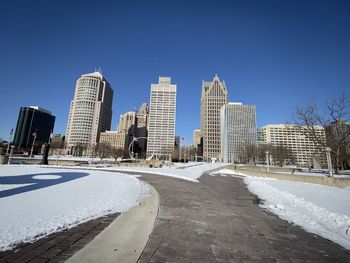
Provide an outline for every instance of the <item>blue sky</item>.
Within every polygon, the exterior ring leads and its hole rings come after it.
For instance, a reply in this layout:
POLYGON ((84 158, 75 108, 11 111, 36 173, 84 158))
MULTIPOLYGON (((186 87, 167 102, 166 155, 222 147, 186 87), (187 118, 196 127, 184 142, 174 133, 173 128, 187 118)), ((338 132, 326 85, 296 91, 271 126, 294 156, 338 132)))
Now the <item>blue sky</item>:
POLYGON ((54 133, 65 133, 69 106, 74 94, 75 83, 81 74, 93 72, 98 66, 114 88, 112 131, 116 128, 120 114, 140 106, 143 101, 149 102, 150 85, 157 82, 159 76, 170 76, 177 87, 177 108, 176 133, 191 142, 193 129, 199 127, 201 86, 202 80, 212 80, 215 74, 225 81, 229 92, 229 101, 240 101, 247 104, 255 104, 257 108, 257 126, 290 121, 293 110, 297 105, 303 105, 313 100, 321 104, 329 99, 350 91, 350 1, 323 0, 263 1, 92 1, 6 1, 1 1, 0 32, 0 76, 1 112, 0 137, 8 139, 11 128, 15 128, 20 106, 38 105, 52 111, 56 118, 54 133))

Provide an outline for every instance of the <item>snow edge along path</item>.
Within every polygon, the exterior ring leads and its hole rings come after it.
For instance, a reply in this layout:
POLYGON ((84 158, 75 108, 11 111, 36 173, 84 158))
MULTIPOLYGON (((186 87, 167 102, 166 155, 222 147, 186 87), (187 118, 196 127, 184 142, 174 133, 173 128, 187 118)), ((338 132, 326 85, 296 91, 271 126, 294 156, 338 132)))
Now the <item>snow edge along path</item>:
POLYGON ((349 250, 350 250, 350 219, 348 216, 328 211, 328 210, 313 203, 286 191, 280 190, 276 187, 269 185, 265 178, 260 178, 248 176, 243 179, 249 191, 257 195, 263 202, 260 206, 275 214, 282 219, 286 220, 295 224, 301 227, 308 232, 316 234, 334 242, 349 250))
MULTIPOLYGON (((74 180, 57 184, 0 198, 0 205, 1 211, 8 211, 0 216, 0 251, 11 249, 23 242, 32 242, 58 231, 71 228, 77 225, 102 216, 119 212, 126 212, 132 207, 137 206, 141 200, 149 195, 149 189, 148 184, 132 176, 118 173, 114 176, 107 172, 99 171, 84 171, 89 175, 74 180)), ((33 178, 39 176, 39 182, 43 178, 55 177, 54 174, 65 176, 79 172, 84 172, 81 170, 55 169, 49 168, 41 168, 33 166, 14 166, 0 167, 0 177, 3 177, 3 182, 6 187, 6 178, 11 177, 16 178, 25 176, 33 178)), ((17 187, 22 187, 22 184, 18 184, 17 187)))

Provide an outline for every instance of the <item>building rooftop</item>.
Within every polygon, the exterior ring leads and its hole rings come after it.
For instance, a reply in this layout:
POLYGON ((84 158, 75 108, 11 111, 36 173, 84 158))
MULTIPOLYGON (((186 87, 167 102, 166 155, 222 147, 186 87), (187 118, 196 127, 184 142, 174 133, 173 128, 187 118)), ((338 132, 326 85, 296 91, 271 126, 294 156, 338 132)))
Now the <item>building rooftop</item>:
POLYGON ((83 74, 82 77, 96 77, 102 79, 104 79, 103 75, 99 72, 98 71, 91 73, 83 74))
POLYGON ((38 106, 29 106, 29 108, 32 108, 39 111, 46 113, 51 115, 52 113, 49 111, 45 109, 38 106))

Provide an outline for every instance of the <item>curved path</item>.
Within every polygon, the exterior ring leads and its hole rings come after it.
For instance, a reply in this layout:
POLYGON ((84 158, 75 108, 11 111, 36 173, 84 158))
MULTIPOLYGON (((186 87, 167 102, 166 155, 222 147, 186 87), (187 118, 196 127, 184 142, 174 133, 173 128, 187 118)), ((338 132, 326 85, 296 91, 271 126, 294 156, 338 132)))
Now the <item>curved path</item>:
POLYGON ((138 262, 350 262, 350 252, 325 239, 305 231, 300 228, 278 218, 274 215, 261 209, 254 201, 254 197, 248 192, 242 179, 233 177, 211 176, 207 174, 203 175, 198 183, 191 182, 163 176, 146 174, 140 178, 151 184, 158 192, 160 196, 160 202, 159 213, 153 231, 147 244, 138 262))

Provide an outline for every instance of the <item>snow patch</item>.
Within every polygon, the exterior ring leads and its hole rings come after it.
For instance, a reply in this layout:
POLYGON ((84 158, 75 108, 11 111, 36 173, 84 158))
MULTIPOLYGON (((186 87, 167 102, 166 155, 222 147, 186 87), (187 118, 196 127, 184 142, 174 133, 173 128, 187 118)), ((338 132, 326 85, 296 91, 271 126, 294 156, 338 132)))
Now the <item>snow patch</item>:
POLYGON ((350 187, 342 188, 303 183, 278 180, 269 180, 265 178, 247 177, 243 179, 247 185, 249 190, 263 200, 260 206, 276 214, 281 218, 297 224, 309 232, 317 234, 334 242, 337 243, 347 249, 350 249, 350 187))
POLYGON ((0 251, 9 249, 22 242, 30 242, 59 230, 72 227, 80 223, 112 213, 128 211, 131 207, 139 204, 140 200, 147 196, 149 192, 148 185, 134 177, 124 174, 99 171, 76 170, 41 168, 34 166, 10 166, 0 166, 0 189, 10 190, 11 194, 0 198, 0 211, 2 211, 0 219, 0 251), (21 180, 31 180, 35 182, 28 184, 20 184, 21 180), (15 179, 16 183, 7 184, 15 179))

